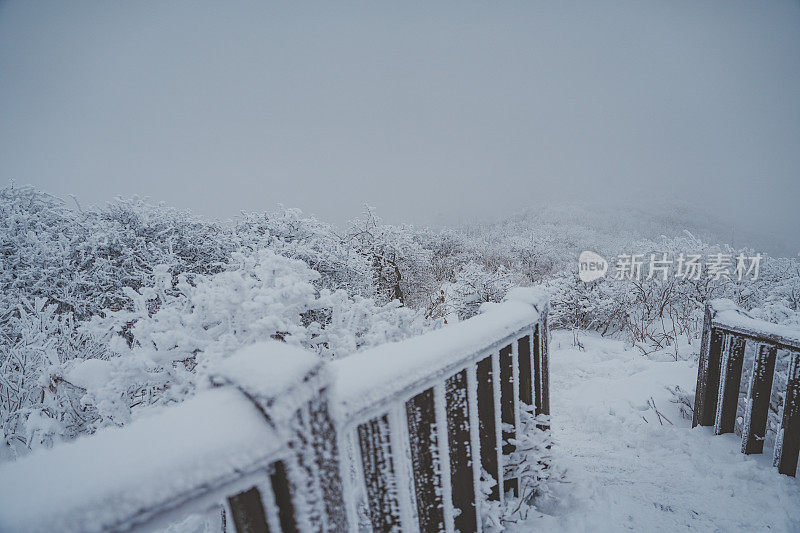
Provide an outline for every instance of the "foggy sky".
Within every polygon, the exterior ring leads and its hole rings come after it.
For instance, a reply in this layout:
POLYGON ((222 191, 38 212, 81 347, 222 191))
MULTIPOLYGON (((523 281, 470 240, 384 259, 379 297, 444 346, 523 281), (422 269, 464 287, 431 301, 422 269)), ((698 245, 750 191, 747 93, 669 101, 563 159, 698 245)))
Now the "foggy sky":
POLYGON ((119 195, 143 195, 204 214, 228 218, 243 210, 268 210, 281 202, 338 224, 358 214, 366 201, 389 221, 452 223, 467 217, 495 216, 561 198, 600 201, 618 196, 685 201, 796 245, 800 244, 800 8, 799 2, 550 2, 322 3, 42 2, 0 3, 0 181, 36 185, 56 195, 77 194, 83 203, 100 203, 119 195))

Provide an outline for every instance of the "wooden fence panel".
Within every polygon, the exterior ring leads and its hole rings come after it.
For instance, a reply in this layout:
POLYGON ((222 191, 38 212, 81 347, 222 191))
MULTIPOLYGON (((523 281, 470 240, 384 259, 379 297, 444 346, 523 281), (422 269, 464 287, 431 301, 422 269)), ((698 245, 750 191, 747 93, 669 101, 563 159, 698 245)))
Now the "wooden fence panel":
POLYGON ((738 335, 728 334, 723 345, 723 350, 720 365, 720 381, 718 397, 719 401, 715 419, 715 434, 722 434, 729 433, 734 431, 743 363, 746 343, 744 338, 738 335))
POLYGON ((701 354, 700 362, 702 378, 702 383, 698 382, 698 389, 695 396, 700 401, 695 403, 695 419, 692 425, 713 426, 716 418, 716 410, 719 391, 720 375, 720 361, 723 339, 723 335, 721 331, 711 327, 709 334, 708 344, 705 353, 701 354))
MULTIPOLYGON (((375 359, 362 352, 345 360, 322 364, 315 355, 299 349, 291 356, 301 364, 276 379, 269 357, 286 358, 284 345, 265 343, 248 349, 228 359, 233 364, 217 368, 211 383, 222 390, 202 393, 228 402, 232 420, 249 420, 248 429, 261 431, 242 432, 242 446, 254 451, 253 457, 237 460, 223 444, 196 451, 197 457, 211 456, 225 476, 199 477, 189 489, 176 484, 175 494, 164 500, 156 492, 148 506, 100 528, 117 530, 142 529, 186 512, 214 512, 221 519, 216 527, 239 533, 326 533, 367 530, 377 532, 428 531, 481 531, 480 505, 486 498, 503 503, 507 491, 520 492, 511 463, 519 430, 519 407, 532 406, 537 414, 549 414, 549 385, 546 302, 536 302, 523 295, 520 302, 509 302, 502 316, 473 318, 476 322, 451 326, 444 337, 441 331, 431 332, 431 345, 421 338, 409 340, 410 365, 383 365, 403 353, 402 347, 376 348, 375 359), (497 481, 488 494, 482 493, 482 471, 497 481), (379 376, 377 382, 365 381, 363 376, 379 376)), ((190 460, 174 465, 176 479, 195 464, 194 450, 187 451, 190 460)), ((199 419, 195 428, 216 427, 227 418, 227 410, 212 424, 199 419)), ((174 439, 150 439, 167 450, 174 439)), ((788 410, 785 426, 793 429, 793 411, 788 410)), ((107 498, 91 505, 110 505, 107 498)), ((794 444, 786 439, 788 451, 794 444)))
POLYGON ((391 437, 388 415, 382 415, 358 426, 358 433, 364 479, 366 487, 369 514, 373 531, 382 532, 400 532, 402 528, 396 469, 392 456, 391 437))
POLYGON ((286 471, 285 465, 283 461, 278 461, 272 464, 270 475, 270 483, 273 489, 274 499, 278 509, 278 515, 282 533, 294 533, 298 532, 295 515, 295 509, 292 498, 292 492, 286 471))
POLYGON ((450 468, 453 506, 456 510, 454 521, 456 530, 464 532, 476 531, 478 527, 473 472, 473 460, 471 442, 467 380, 467 370, 462 370, 445 381, 445 402, 447 414, 448 443, 450 456, 450 468))
MULTIPOLYGON (((500 396, 502 432, 503 443, 502 448, 503 462, 504 468, 508 461, 508 456, 515 451, 515 446, 510 441, 516 437, 517 402, 514 392, 514 361, 512 344, 501 348, 499 355, 500 377, 500 396)), ((503 488, 504 492, 512 491, 518 494, 518 480, 510 477, 511 472, 504 469, 504 483, 503 488)))
POLYGON ((444 508, 441 469, 442 458, 440 456, 436 419, 434 391, 431 387, 406 402, 411 460, 415 488, 419 526, 421 531, 439 532, 445 530, 444 521, 444 508))
POLYGON ((532 359, 531 346, 531 335, 525 335, 518 340, 518 354, 519 376, 519 397, 520 401, 530 406, 534 405, 533 379, 534 380, 532 359))
POLYGON ((242 492, 228 498, 229 506, 237 533, 269 533, 269 528, 267 524, 266 516, 260 492, 255 486, 250 489, 242 492))
POLYGON ((483 469, 499 483, 493 487, 489 498, 497 501, 501 500, 500 486, 501 480, 498 457, 499 453, 497 435, 494 386, 493 357, 489 356, 477 363, 477 398, 478 406, 481 464, 483 469))
POLYGON ((774 463, 778 468, 779 473, 794 476, 797 470, 798 460, 798 454, 800 454, 800 351, 790 351, 790 359, 788 371, 788 376, 780 427, 778 431, 778 438, 775 446, 774 463))
POLYGON ((763 450, 769 411, 769 406, 776 360, 777 346, 768 344, 759 344, 755 353, 753 368, 748 389, 747 406, 742 431, 742 452, 746 454, 761 454, 763 450))
POLYGON ((540 341, 541 345, 539 354, 540 360, 540 381, 539 385, 541 398, 541 403, 540 410, 536 414, 550 415, 550 409, 549 369, 549 357, 547 315, 546 313, 542 315, 539 325, 541 330, 540 341))
POLYGON ((711 302, 706 306, 692 427, 713 425, 715 434, 731 433, 735 430, 747 341, 754 343, 755 352, 750 375, 746 376, 747 388, 743 412, 741 452, 747 454, 762 454, 769 426, 770 403, 777 371, 782 374, 783 360, 777 357, 785 349, 788 356, 787 375, 783 404, 773 450, 773 463, 781 474, 796 475, 800 445, 800 332, 793 332, 771 323, 753 318, 727 301, 711 302))

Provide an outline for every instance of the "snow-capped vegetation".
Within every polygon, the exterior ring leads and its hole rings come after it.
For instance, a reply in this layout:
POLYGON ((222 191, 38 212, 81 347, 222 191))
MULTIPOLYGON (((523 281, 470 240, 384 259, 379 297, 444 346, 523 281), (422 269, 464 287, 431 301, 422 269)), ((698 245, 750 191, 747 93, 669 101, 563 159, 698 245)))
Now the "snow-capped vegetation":
POLYGON ((602 228, 579 211, 551 212, 547 218, 532 212, 484 226, 436 229, 384 224, 370 208, 342 230, 293 209, 244 214, 230 222, 207 220, 172 208, 135 199, 120 199, 95 209, 68 202, 29 187, 10 186, 0 190, 0 234, 2 238, 0 278, 0 411, 6 459, 110 425, 123 425, 149 406, 179 401, 191 395, 207 366, 245 344, 274 337, 308 348, 326 359, 338 359, 361 349, 410 336, 477 313, 482 303, 500 301, 511 287, 543 282, 551 293, 551 327, 590 330, 626 340, 641 353, 670 348, 678 359, 677 345, 683 341, 697 348, 704 302, 711 297, 728 297, 757 317, 785 324, 800 325, 800 265, 795 258, 765 257, 757 280, 652 278, 639 281, 604 279, 586 285, 576 275, 576 258, 581 249, 592 249, 611 259, 618 253, 737 253, 729 247, 707 243, 673 224, 668 235, 651 238, 636 235, 634 219, 616 221, 625 231, 602 228))

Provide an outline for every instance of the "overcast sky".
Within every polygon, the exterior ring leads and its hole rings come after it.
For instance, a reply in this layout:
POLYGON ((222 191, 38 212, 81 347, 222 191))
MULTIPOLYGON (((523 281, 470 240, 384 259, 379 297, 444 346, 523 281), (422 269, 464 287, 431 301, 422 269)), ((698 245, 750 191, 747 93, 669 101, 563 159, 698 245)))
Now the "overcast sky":
POLYGON ((389 221, 452 222, 466 216, 493 216, 562 197, 601 201, 614 195, 668 197, 706 206, 717 213, 797 243, 800 226, 800 2, 764 2, 452 2, 285 3, 79 2, 0 2, 0 180, 35 184, 56 195, 77 194, 84 203, 102 202, 118 195, 138 194, 214 216, 229 217, 243 210, 266 210, 281 202, 338 223, 356 215, 367 201, 389 221))

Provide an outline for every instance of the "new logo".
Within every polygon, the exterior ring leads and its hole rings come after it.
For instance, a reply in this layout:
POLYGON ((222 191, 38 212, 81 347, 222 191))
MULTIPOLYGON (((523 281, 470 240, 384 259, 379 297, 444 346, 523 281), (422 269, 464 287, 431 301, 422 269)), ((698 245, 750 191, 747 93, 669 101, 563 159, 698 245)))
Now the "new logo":
POLYGON ((603 257, 596 253, 591 251, 582 251, 579 257, 579 276, 581 280, 587 283, 597 280, 605 276, 608 269, 608 263, 603 257))

